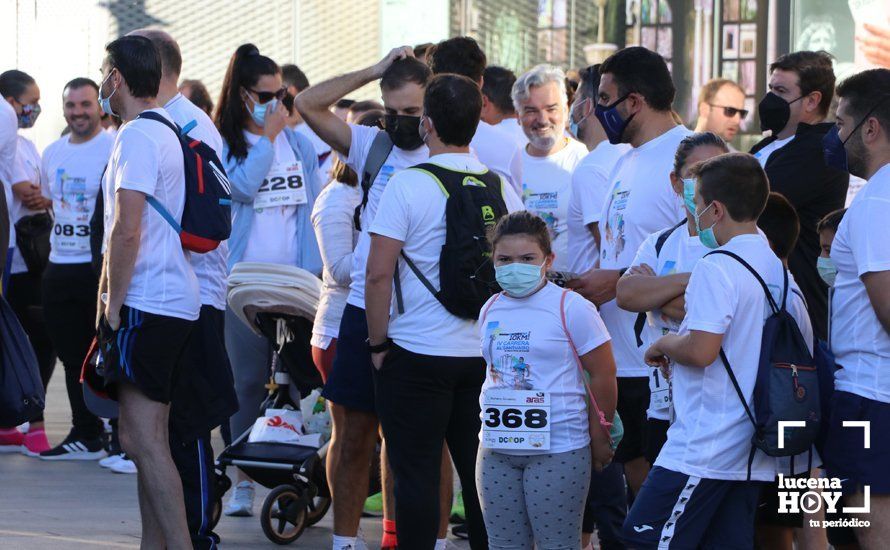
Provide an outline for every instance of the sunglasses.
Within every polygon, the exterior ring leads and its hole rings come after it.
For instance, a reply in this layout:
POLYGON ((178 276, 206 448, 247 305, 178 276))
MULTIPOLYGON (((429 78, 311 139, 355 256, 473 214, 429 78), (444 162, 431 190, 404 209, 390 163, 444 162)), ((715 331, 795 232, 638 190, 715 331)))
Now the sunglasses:
POLYGON ((253 93, 257 96, 259 104, 264 104, 269 102, 275 99, 281 100, 287 95, 287 91, 286 87, 282 87, 282 88, 274 92, 259 91, 251 89, 248 90, 253 93))
POLYGON ((742 120, 748 117, 749 111, 746 109, 740 109, 721 105, 709 104, 711 107, 718 108, 722 108, 726 117, 728 118, 732 118, 739 114, 742 120))

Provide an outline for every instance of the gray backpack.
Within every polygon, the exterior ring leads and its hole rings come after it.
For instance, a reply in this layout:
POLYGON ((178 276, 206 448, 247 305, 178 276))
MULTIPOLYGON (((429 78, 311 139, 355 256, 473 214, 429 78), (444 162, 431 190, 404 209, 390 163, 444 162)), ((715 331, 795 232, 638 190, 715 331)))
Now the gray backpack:
POLYGON ((355 230, 361 231, 360 215, 367 204, 369 196, 369 192, 379 172, 389 155, 394 145, 388 134, 384 131, 379 131, 373 141, 364 165, 360 181, 362 193, 362 200, 355 210, 353 219, 355 230))

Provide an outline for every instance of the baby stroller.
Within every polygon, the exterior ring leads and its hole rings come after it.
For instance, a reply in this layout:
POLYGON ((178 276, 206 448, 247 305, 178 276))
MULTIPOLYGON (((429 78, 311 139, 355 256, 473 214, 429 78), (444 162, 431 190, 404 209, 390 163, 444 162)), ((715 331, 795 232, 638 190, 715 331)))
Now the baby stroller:
MULTIPOLYGON (((242 263, 235 266, 229 278, 228 302, 238 317, 257 333, 268 338, 273 345, 269 394, 262 406, 263 413, 268 409, 286 409, 299 410, 299 400, 323 384, 312 360, 310 344, 312 325, 321 289, 320 281, 307 271, 294 267, 261 263, 242 263)), ((225 474, 226 467, 238 467, 258 483, 272 490, 263 503, 260 520, 263 531, 272 542, 283 545, 294 542, 306 528, 315 524, 323 518, 332 503, 324 469, 327 443, 320 447, 289 443, 250 441, 251 427, 221 452, 215 463, 221 490, 231 484, 225 474)), ((222 491, 217 506, 221 511, 222 491)), ((214 523, 220 518, 217 512, 214 523)))

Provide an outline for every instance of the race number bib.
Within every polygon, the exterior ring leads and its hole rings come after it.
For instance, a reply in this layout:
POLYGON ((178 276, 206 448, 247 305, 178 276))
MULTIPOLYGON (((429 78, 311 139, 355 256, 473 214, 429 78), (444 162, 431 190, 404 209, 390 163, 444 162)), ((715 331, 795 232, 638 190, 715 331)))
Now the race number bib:
POLYGON ((659 368, 650 369, 649 385, 650 393, 650 409, 656 411, 667 410, 671 404, 671 395, 668 381, 663 376, 659 368))
POLYGON ((489 389, 484 392, 483 401, 483 425, 482 444, 484 448, 506 450, 522 450, 545 451, 550 449, 550 393, 532 390, 489 389))
POLYGON ((273 207, 293 206, 304 204, 308 202, 302 165, 299 161, 291 164, 278 164, 274 166, 260 187, 254 201, 254 209, 258 210, 273 207))
POLYGON ((64 252, 90 252, 90 238, 89 213, 78 213, 65 208, 60 208, 54 213, 55 217, 52 238, 52 248, 57 251, 64 252))

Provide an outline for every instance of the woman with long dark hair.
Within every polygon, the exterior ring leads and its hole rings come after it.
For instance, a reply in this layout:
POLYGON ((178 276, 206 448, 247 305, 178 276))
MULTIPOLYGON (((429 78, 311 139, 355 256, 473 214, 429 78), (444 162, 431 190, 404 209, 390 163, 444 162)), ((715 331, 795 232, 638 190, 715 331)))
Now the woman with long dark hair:
MULTIPOLYGON (((224 141, 223 162, 231 183, 233 223, 229 246, 229 271, 237 263, 247 261, 296 266, 320 276, 322 269, 322 262, 310 217, 316 199, 321 191, 316 153, 308 139, 286 127, 290 107, 279 66, 251 44, 243 44, 232 56, 224 81, 215 119, 224 141)), ((240 409, 230 421, 232 434, 240 434, 253 423, 266 392, 264 385, 268 377, 269 342, 251 332, 229 308, 226 318, 226 347, 232 362, 240 409)), ((239 472, 239 481, 225 509, 227 515, 252 515, 254 491, 253 483, 239 472)))

